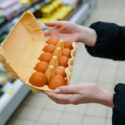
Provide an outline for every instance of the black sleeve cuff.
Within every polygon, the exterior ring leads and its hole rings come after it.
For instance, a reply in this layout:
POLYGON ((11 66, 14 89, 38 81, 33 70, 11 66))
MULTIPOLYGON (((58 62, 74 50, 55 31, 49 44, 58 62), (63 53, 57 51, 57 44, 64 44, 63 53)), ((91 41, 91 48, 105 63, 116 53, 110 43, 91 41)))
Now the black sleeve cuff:
POLYGON ((117 60, 123 60, 125 59, 125 55, 122 54, 122 50, 125 49, 125 46, 123 46, 123 41, 122 37, 123 31, 121 27, 113 23, 97 22, 90 25, 90 28, 94 29, 96 31, 97 37, 96 43, 94 47, 92 47, 85 45, 86 48, 89 54, 93 56, 98 57, 107 58, 117 60))
POLYGON ((113 111, 113 115, 112 119, 113 125, 125 125, 125 84, 120 84, 122 83, 116 85, 114 91, 115 89, 115 92, 113 100, 114 106, 113 111))

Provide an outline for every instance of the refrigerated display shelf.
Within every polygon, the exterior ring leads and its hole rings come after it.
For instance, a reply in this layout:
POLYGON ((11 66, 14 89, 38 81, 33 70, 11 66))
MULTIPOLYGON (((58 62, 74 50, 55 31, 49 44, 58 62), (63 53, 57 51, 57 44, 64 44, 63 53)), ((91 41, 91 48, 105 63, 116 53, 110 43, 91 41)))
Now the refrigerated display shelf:
POLYGON ((0 27, 0 36, 9 29, 11 29, 12 26, 13 28, 13 26, 17 21, 23 12, 28 11, 26 10, 30 10, 32 13, 38 9, 43 5, 47 3, 48 2, 50 1, 48 0, 49 1, 43 0, 41 1, 40 1, 25 9, 17 15, 14 16, 13 19, 9 20, 10 21, 5 21, 0 27))
MULTIPOLYGON (((85 0, 87 1, 83 0, 84 1, 80 4, 82 5, 80 5, 71 13, 67 19, 67 21, 70 21, 74 23, 79 24, 79 25, 83 23, 89 14, 92 8, 92 6, 90 2, 90 0, 85 0)), ((45 27, 44 23, 41 23, 38 19, 38 21, 40 25, 43 30, 48 29, 50 28, 46 26, 45 27)))
POLYGON ((6 83, 6 84, 2 90, 4 93, 4 94, 0 96, 0 125, 5 125, 5 124, 12 114, 20 104, 24 98, 25 98, 28 93, 29 93, 30 89, 23 84, 20 80, 16 80, 15 82, 11 83, 10 82, 6 83))
MULTIPOLYGON (((7 85, 5 85, 4 92, 4 93, 0 99, 0 125, 5 125, 5 124, 12 114, 20 104, 22 101, 30 91, 30 89, 24 84, 19 80, 17 80, 12 83, 7 83, 7 85)), ((77 24, 82 24, 84 20, 85 20, 91 9, 90 1, 88 0, 88 2, 85 2, 80 5, 78 9, 75 10, 72 14, 67 20, 73 22, 77 24)), ((4 28, 9 28, 13 26, 17 21, 19 17, 15 18, 9 25, 4 28)), ((43 5, 44 5, 44 2, 41 3, 41 4, 37 6, 38 5, 34 6, 37 8, 35 10, 33 7, 29 9, 31 10, 29 11, 33 12, 43 5)), ((44 27, 42 23, 41 22, 41 27, 45 29, 45 25, 44 27)))

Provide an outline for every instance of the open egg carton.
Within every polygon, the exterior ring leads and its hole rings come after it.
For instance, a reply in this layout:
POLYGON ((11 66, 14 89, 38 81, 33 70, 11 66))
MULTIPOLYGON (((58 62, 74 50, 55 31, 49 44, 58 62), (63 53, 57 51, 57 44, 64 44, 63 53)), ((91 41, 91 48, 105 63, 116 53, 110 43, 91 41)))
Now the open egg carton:
MULTIPOLYGON (((78 47, 76 43, 74 42, 71 43, 70 47, 65 44, 69 42, 65 42, 62 40, 57 39, 59 38, 45 38, 43 32, 41 28, 34 17, 31 12, 27 11, 28 12, 25 12, 9 34, 7 38, 3 43, 0 49, 0 60, 3 66, 13 78, 19 79, 28 86, 30 87, 33 92, 38 93, 42 90, 49 91, 53 91, 54 88, 49 85, 51 80, 52 84, 54 83, 51 79, 55 79, 52 77, 58 76, 62 78, 63 80, 65 85, 68 85, 72 74, 73 63, 74 63, 76 52, 78 47), (65 69, 62 76, 62 70, 60 76, 60 69, 57 68, 61 66, 65 69), (38 68, 41 62, 45 63, 46 67, 42 65, 42 70, 38 68), (68 51, 68 55, 65 55, 66 50, 65 49, 67 48, 71 51, 68 51), (48 55, 45 55, 45 53, 49 53, 50 54, 48 55), (34 75, 39 74, 39 77, 34 75), (52 55, 51 56, 49 59, 49 55, 52 55), (42 81, 37 81, 40 79, 42 81), (57 71, 59 71, 59 75, 58 73, 57 71), (36 80, 36 84, 35 82, 34 80, 36 80), (54 70, 57 69, 59 70, 54 70)), ((54 81, 57 81, 56 86, 61 86, 57 84, 61 82, 58 79, 54 81)))

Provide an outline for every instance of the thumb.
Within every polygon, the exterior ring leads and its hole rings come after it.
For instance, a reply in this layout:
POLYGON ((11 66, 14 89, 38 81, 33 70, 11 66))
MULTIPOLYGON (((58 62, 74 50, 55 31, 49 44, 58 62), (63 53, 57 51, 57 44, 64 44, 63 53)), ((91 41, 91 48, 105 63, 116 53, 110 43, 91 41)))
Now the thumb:
POLYGON ((74 86, 64 86, 57 88, 55 91, 55 93, 60 94, 70 94, 75 93, 75 89, 74 86))

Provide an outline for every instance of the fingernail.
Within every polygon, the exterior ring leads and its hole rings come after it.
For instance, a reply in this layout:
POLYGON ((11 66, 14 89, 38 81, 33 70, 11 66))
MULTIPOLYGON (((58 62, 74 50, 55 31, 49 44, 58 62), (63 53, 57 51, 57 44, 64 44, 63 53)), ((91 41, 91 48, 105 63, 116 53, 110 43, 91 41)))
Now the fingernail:
POLYGON ((56 89, 55 91, 56 93, 60 93, 61 91, 61 89, 56 89))

